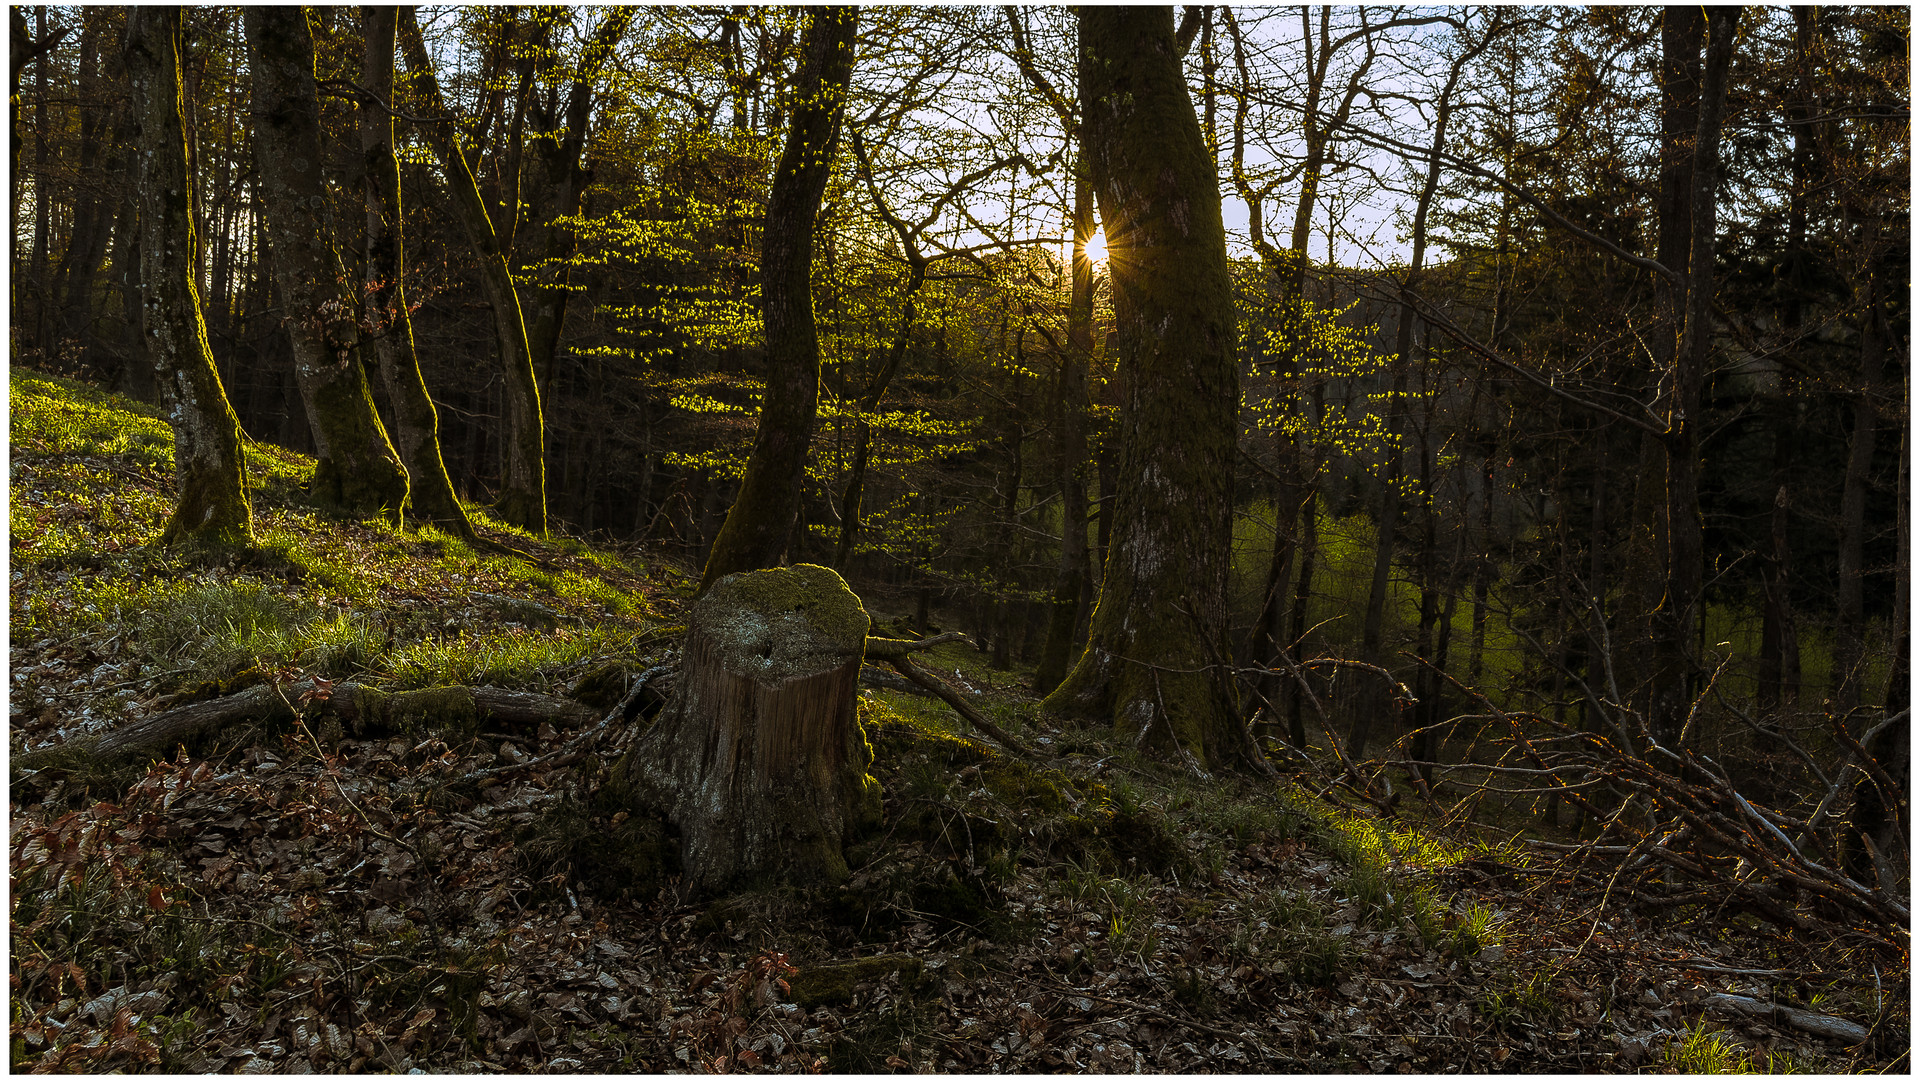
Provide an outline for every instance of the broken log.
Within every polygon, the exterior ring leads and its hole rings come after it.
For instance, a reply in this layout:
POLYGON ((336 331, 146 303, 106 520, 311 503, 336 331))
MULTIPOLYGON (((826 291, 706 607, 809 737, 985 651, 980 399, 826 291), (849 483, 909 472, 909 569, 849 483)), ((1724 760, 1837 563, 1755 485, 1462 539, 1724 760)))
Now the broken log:
POLYGON ((13 756, 13 770, 32 769, 79 751, 96 760, 110 762, 144 755, 165 756, 175 747, 214 730, 240 724, 291 723, 298 703, 310 718, 335 718, 355 736, 413 729, 423 725, 458 724, 489 721, 522 727, 546 723, 562 728, 580 727, 599 718, 595 711, 576 701, 542 694, 489 687, 450 686, 391 693, 353 682, 331 684, 323 680, 308 679, 282 685, 264 684, 233 695, 180 706, 127 724, 94 738, 13 756))
POLYGON ((1867 1039, 1869 1032, 1866 1027, 1843 1018, 1765 1002, 1746 996, 1717 993, 1704 998, 1703 1005, 1708 1008, 1716 1008, 1751 1018, 1771 1021, 1777 1025, 1850 1044, 1857 1044, 1867 1039))

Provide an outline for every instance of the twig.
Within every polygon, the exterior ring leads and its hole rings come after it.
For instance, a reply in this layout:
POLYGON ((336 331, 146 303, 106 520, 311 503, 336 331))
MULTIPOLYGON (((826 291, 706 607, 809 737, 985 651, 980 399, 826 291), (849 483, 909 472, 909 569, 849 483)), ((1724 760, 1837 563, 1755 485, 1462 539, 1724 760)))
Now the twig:
POLYGON ((911 652, 920 651, 954 641, 973 643, 966 634, 957 631, 944 633, 931 638, 915 640, 868 637, 865 643, 865 658, 870 661, 890 661, 907 656, 911 652))

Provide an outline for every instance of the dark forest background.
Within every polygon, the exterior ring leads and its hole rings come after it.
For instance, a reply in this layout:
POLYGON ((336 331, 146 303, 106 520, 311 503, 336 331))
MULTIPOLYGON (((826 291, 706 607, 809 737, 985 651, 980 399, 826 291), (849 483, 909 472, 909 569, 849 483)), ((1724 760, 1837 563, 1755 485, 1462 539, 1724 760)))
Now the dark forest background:
MULTIPOLYGON (((1688 371, 1660 263, 1689 273, 1678 181, 1698 118, 1705 22, 1654 8, 1428 11, 1188 9, 1180 26, 1191 95, 1215 154, 1235 240, 1242 420, 1233 490, 1232 640, 1241 663, 1332 654, 1379 663, 1415 689, 1429 724, 1465 706, 1440 671, 1504 701, 1580 724, 1664 679, 1657 612, 1677 598, 1665 559, 1668 461, 1696 462, 1700 557, 1682 681, 1689 702, 1711 689, 1717 726, 1905 703, 1909 104, 1905 8, 1753 8, 1740 23, 1728 66, 1704 364, 1688 371), (1398 254, 1362 265, 1383 204, 1398 254), (1672 412, 1690 397, 1697 410, 1676 450, 1672 412)), ((1101 586, 1119 400, 1102 287, 1089 366, 1076 372, 1064 238, 1074 207, 1073 24, 1060 10, 880 8, 863 13, 842 139, 816 230, 813 290, 822 345, 821 404, 789 559, 833 564, 879 606, 976 635, 1000 667, 1040 663, 1061 575, 1078 578, 1077 635, 1101 586), (1062 511, 1077 484, 1091 509, 1077 566, 1062 511)), ((801 16, 778 8, 422 8, 422 38, 520 298, 541 399, 548 526, 701 563, 732 501, 750 447, 761 388, 758 258, 771 167, 792 112, 801 16)), ((121 7, 13 8, 12 359, 155 399, 138 329, 137 228, 121 7)), ((182 62, 200 278, 210 348, 248 436, 311 452, 263 209, 247 51, 239 8, 188 8, 182 62)), ((403 56, 394 95, 413 333, 449 476, 467 501, 493 502, 506 475, 508 399, 481 257, 458 219, 456 183, 424 137, 433 105, 403 56)), ((365 48, 357 9, 312 8, 329 191, 354 207, 355 123, 365 48)), ((1370 739, 1368 689, 1318 675, 1358 753, 1370 739)), ((1264 720, 1300 731, 1300 682, 1276 680, 1264 720)))

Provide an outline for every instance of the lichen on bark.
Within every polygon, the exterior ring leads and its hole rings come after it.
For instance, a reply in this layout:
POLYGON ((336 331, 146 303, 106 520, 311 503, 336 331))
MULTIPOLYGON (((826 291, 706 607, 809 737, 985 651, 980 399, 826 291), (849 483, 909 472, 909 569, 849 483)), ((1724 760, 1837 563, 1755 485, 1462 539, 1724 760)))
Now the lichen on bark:
POLYGON ((197 283, 191 175, 187 162, 179 63, 180 10, 176 8, 129 8, 126 55, 136 129, 140 231, 141 330, 161 400, 173 432, 178 501, 162 535, 162 543, 252 544, 251 507, 238 418, 227 399, 210 351, 197 283))

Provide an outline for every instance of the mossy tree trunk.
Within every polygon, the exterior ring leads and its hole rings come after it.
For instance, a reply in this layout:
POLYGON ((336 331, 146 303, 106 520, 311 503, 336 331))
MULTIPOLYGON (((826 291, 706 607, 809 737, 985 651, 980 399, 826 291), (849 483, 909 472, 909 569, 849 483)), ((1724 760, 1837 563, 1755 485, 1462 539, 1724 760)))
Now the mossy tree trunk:
POLYGON ((191 183, 184 134, 179 56, 181 9, 174 7, 129 7, 125 54, 130 84, 140 219, 141 328, 161 399, 173 430, 178 502, 162 536, 164 544, 190 540, 252 544, 251 512, 239 422, 225 394, 211 355, 199 294, 191 183))
POLYGON ((316 502, 352 513, 377 513, 398 519, 407 499, 408 477, 376 411, 360 353, 359 302, 333 238, 331 204, 325 178, 312 36, 303 7, 247 7, 245 21, 253 89, 254 150, 272 249, 273 268, 295 361, 296 380, 309 419, 318 457, 311 490, 316 502))
POLYGON ((478 258, 482 289, 492 310, 508 414, 504 438, 507 464, 497 507, 505 520, 540 535, 547 531, 544 425, 541 397, 522 309, 509 268, 498 225, 490 216, 423 41, 413 6, 398 9, 398 37, 408 66, 418 110, 429 121, 416 125, 442 165, 447 187, 449 207, 478 258))
POLYGON ((1108 242, 1119 364, 1126 389, 1120 422, 1122 446, 1111 545, 1087 647, 1071 674, 1045 701, 1050 713, 1109 721, 1161 752, 1188 756, 1208 768, 1245 763, 1251 745, 1236 717, 1226 641, 1231 495, 1238 404, 1235 325, 1217 181, 1181 71, 1170 8, 1088 7, 1079 12, 1081 88, 1088 159, 1108 242))
POLYGON ((798 509, 807 453, 815 421, 820 361, 810 281, 816 219, 829 177, 853 61, 857 9, 852 7, 815 8, 802 42, 802 58, 787 139, 771 183, 761 257, 762 312, 766 361, 766 382, 755 443, 739 493, 713 544, 701 581, 703 593, 728 574, 778 565, 785 556, 798 509))
POLYGON ((685 894, 707 894, 757 882, 777 881, 803 885, 844 880, 848 873, 842 846, 850 830, 879 820, 879 784, 866 773, 872 754, 856 718, 854 701, 870 618, 839 575, 823 567, 803 564, 724 577, 695 604, 689 619, 678 683, 659 719, 630 753, 617 775, 638 810, 662 815, 681 832, 685 894))
POLYGON ((359 102, 358 117, 366 210, 367 280, 363 297, 368 325, 378 328, 372 340, 378 368, 392 405, 395 439, 411 480, 410 503, 415 516, 444 526, 466 540, 477 538, 447 473, 438 441, 437 412, 419 369, 404 283, 405 265, 400 175, 393 149, 393 120, 386 107, 392 100, 397 12, 393 7, 369 6, 362 8, 364 51, 362 87, 373 99, 359 102))

